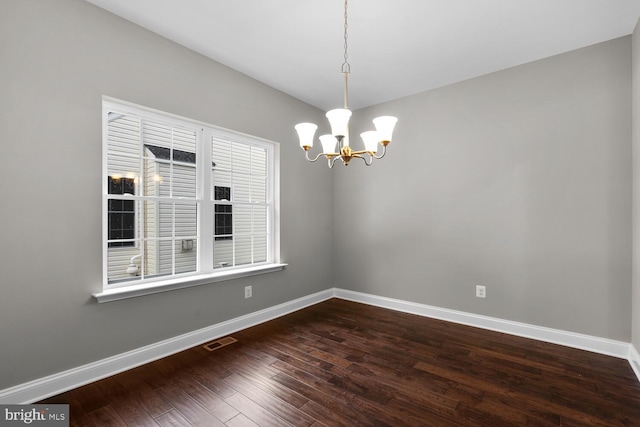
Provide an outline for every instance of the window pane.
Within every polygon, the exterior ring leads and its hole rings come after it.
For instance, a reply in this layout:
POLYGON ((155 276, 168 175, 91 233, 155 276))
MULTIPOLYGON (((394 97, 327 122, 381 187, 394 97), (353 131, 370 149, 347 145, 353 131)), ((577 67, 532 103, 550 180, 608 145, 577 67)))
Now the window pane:
MULTIPOLYGON (((113 112, 109 112, 107 118, 107 141, 108 153, 107 160, 108 176, 116 178, 128 178, 135 179, 140 169, 140 154, 141 150, 140 137, 140 121, 138 117, 113 112)), ((121 186, 116 189, 109 186, 109 194, 123 194, 121 186)))
POLYGON ((215 240, 228 240, 232 239, 233 229, 231 206, 222 206, 218 205, 216 208, 214 230, 215 240))
POLYGON ((173 167, 173 190, 172 197, 189 198, 196 198, 196 169, 194 165, 189 165, 175 164, 173 167))
POLYGON ((111 212, 115 211, 120 212, 123 208, 122 200, 116 199, 109 199, 108 202, 108 210, 111 212))
POLYGON ((129 195, 135 195, 135 186, 137 181, 133 178, 129 178, 118 175, 109 176, 108 177, 108 194, 129 195))
POLYGON ((107 252, 108 276, 108 283, 113 283, 123 281, 139 280, 140 278, 139 273, 140 259, 135 257, 140 254, 139 245, 139 241, 135 241, 128 247, 109 247, 107 252), (135 265, 138 269, 127 271, 131 264, 135 265))
POLYGON ((135 188, 134 179, 128 178, 125 177, 122 181, 122 194, 126 194, 135 195, 135 188))
POLYGON ((197 190, 196 173, 196 147, 198 136, 194 130, 187 130, 153 122, 143 122, 144 162, 145 178, 147 183, 144 194, 150 196, 177 197, 195 198, 197 190))
POLYGON ((267 199, 266 198, 266 190, 267 192, 266 183, 266 176, 260 176, 252 175, 251 180, 251 190, 250 201, 253 202, 266 203, 267 199))
MULTIPOLYGON (((108 218, 109 224, 109 235, 112 236, 118 235, 120 230, 122 229, 122 214, 118 212, 116 213, 111 211, 108 218)), ((116 237, 110 237, 111 239, 116 237)), ((121 202, 120 200, 116 202, 121 202)))
MULTIPOLYGON (((133 184, 138 184, 139 178, 138 171, 140 167, 140 162, 137 158, 135 162, 128 159, 132 163, 136 163, 131 165, 129 169, 122 168, 118 168, 119 170, 110 172, 109 178, 112 178, 116 180, 125 179, 130 180, 133 184)), ((135 194, 135 188, 130 187, 125 189, 119 184, 114 185, 108 185, 108 193, 111 194, 135 194)))
POLYGON ((108 193, 111 194, 123 194, 121 182, 123 180, 119 177, 108 176, 108 193))
POLYGON ((235 245, 235 259, 236 265, 240 265, 249 264, 252 262, 252 253, 251 236, 241 236, 239 237, 235 237, 234 241, 235 245))
POLYGON ((246 202, 250 202, 250 176, 248 175, 233 173, 233 197, 234 201, 246 202))
POLYGON ((142 140, 145 145, 149 145, 168 149, 172 149, 172 129, 170 125, 147 120, 142 121, 142 140))
POLYGON ((197 271, 197 241, 195 240, 177 240, 175 243, 176 265, 175 270, 176 274, 181 273, 193 272, 197 271))
MULTIPOLYGON (((214 217, 214 228, 215 240, 225 240, 232 239, 233 228, 232 221, 232 204, 223 204, 217 203, 214 207, 215 216, 214 217)), ((226 202, 231 200, 231 191, 230 187, 214 186, 213 192, 214 200, 226 202)))
POLYGON ((250 206, 234 205, 233 220, 234 234, 235 236, 242 235, 250 235, 252 231, 252 207, 250 206))
POLYGON ((231 201, 231 191, 230 187, 226 186, 214 186, 214 200, 229 201, 231 201))
POLYGON ((174 161, 186 162, 195 164, 195 158, 197 139, 196 131, 184 129, 174 127, 173 139, 174 161))
POLYGON ((144 225, 143 230, 143 234, 144 238, 155 238, 159 237, 158 228, 159 223, 158 218, 159 207, 156 201, 145 201, 141 203, 144 210, 139 214, 141 217, 141 221, 144 225))
POLYGON ((121 214, 122 218, 122 237, 120 238, 126 239, 130 239, 134 238, 134 228, 135 216, 132 211, 132 213, 127 213, 121 214))
POLYGON ((174 204, 171 202, 166 202, 157 202, 158 210, 156 235, 161 238, 169 238, 173 237, 174 213, 174 204))
MULTIPOLYGON (((123 213, 109 213, 109 228, 108 232, 110 240, 133 239, 135 237, 134 232, 134 221, 133 214, 123 213)), ((131 242, 119 242, 111 242, 109 246, 130 246, 134 244, 131 242)))
POLYGON ((170 164, 157 162, 152 158, 150 159, 145 159, 144 166, 144 179, 143 196, 160 197, 158 196, 166 197, 170 197, 170 180, 171 168, 170 164))
POLYGON ((231 142, 229 141, 214 138, 212 141, 212 166, 217 169, 222 169, 227 171, 231 170, 231 142))
POLYGON ((267 172, 266 165, 267 158, 267 154, 265 149, 260 147, 251 147, 251 156, 252 160, 251 167, 252 168, 251 173, 254 175, 259 175, 266 176, 267 172))
POLYGON ((128 212, 133 213, 134 211, 135 200, 123 200, 121 204, 121 210, 124 212, 128 212))
POLYGON ((191 204, 185 204, 177 203, 175 206, 175 233, 176 237, 190 237, 195 238, 197 235, 197 224, 198 220, 197 211, 197 206, 195 203, 191 204))
POLYGON ((214 268, 220 268, 234 265, 233 264, 233 240, 214 240, 214 261, 214 268))
POLYGON ((253 206, 253 235, 266 235, 268 231, 268 215, 266 206, 253 206))
POLYGON ((245 144, 237 143, 232 143, 232 169, 234 173, 250 174, 251 169, 251 146, 245 144))
POLYGON ((171 240, 163 240, 157 241, 157 245, 158 251, 156 260, 157 260, 156 270, 154 274, 166 275, 167 274, 172 274, 173 266, 173 245, 171 240))
POLYGON ((224 200, 216 197, 221 196, 224 194, 220 193, 216 194, 215 187, 225 187, 229 189, 227 200, 231 201, 231 174, 230 172, 217 169, 214 169, 212 175, 212 191, 211 200, 224 200))
POLYGON ((107 129, 108 147, 109 152, 113 154, 127 154, 139 152, 140 121, 138 117, 128 115, 115 112, 110 112, 107 117, 108 125, 107 129))
POLYGON ((144 273, 145 277, 150 276, 157 275, 159 272, 159 242, 154 239, 144 239, 144 273))
MULTIPOLYGON (((116 241, 119 240, 135 239, 135 202, 132 200, 108 199, 107 204, 108 209, 107 216, 107 221, 108 227, 107 234, 109 241, 108 247, 125 247, 134 245, 133 241, 116 241)), ((117 180, 119 186, 125 179, 117 180)))
POLYGON ((253 252, 254 262, 263 262, 267 260, 268 230, 268 211, 266 206, 255 206, 253 210, 253 252))
POLYGON ((254 263, 263 262, 267 260, 267 235, 254 235, 253 240, 253 254, 254 260, 253 258, 254 263))

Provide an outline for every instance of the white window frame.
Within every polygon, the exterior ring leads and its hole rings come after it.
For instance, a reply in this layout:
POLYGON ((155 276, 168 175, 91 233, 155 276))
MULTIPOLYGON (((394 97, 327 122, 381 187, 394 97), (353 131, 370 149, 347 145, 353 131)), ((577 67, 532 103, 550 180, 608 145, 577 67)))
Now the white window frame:
MULTIPOLYGON (((279 144, 265 139, 237 132, 194 120, 105 96, 102 103, 102 143, 103 147, 102 184, 103 203, 102 214, 103 280, 102 291, 92 294, 100 303, 167 291, 282 270, 287 265, 280 262, 279 195, 279 144), (116 112, 139 117, 145 119, 198 131, 198 137, 196 153, 197 175, 197 198, 188 200, 195 202, 198 208, 198 251, 196 272, 113 283, 108 283, 108 218, 107 205, 109 197, 107 185, 108 179, 108 112, 116 112), (215 239, 215 212, 212 188, 211 143, 213 137, 264 148, 267 153, 267 194, 268 218, 267 231, 269 236, 266 261, 249 265, 214 268, 213 248, 215 239)), ((135 199, 144 200, 145 196, 135 195, 135 199)))

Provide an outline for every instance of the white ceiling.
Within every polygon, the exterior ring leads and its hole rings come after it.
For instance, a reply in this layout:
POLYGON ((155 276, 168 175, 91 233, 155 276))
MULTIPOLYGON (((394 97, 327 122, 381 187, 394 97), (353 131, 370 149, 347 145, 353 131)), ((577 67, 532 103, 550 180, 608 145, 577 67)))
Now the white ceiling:
MULTIPOLYGON (((350 107, 356 109, 412 94, 630 34, 640 15, 640 0, 349 0, 348 11, 350 77, 349 81, 350 107)), ((343 0, 86 0, 98 6, 319 108, 325 110, 342 106, 342 86, 341 65, 344 60, 343 0)))

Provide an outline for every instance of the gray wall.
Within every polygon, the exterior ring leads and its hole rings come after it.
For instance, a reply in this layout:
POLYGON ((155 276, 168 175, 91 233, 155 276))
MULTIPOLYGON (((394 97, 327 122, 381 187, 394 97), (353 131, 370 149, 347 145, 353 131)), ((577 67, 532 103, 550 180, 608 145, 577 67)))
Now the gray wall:
MULTIPOLYGON (((631 134, 631 38, 626 37, 355 112, 352 127, 353 139, 377 114, 394 114, 401 118, 387 157, 368 169, 358 163, 333 169, 305 163, 291 126, 306 120, 327 126, 320 111, 80 0, 1 0, 0 5, 0 196, 3 245, 0 263, 0 389, 94 361, 335 286, 348 289, 625 341, 631 340, 631 196, 632 189, 631 134), (290 266, 281 272, 98 305, 89 295, 101 289, 101 98, 103 94, 281 142, 281 258, 290 266), (487 285, 488 299, 474 298, 474 284, 487 285), (243 286, 253 284, 253 299, 243 300, 243 286)), ((640 347, 640 303, 634 305, 634 343, 640 347)))
POLYGON ((368 168, 356 164, 338 169, 334 178, 334 197, 336 286, 399 299, 629 342, 631 338, 631 38, 625 37, 354 112, 351 130, 353 140, 377 114, 390 114, 400 117, 387 157, 368 168), (487 285, 487 299, 475 299, 475 284, 487 285))
POLYGON ((323 290, 332 284, 330 264, 332 199, 331 174, 325 167, 311 167, 304 161, 293 127, 298 121, 323 121, 322 112, 80 0, 1 0, 0 7, 0 177, 2 248, 0 267, 0 389, 65 370, 323 290), (98 305, 90 295, 101 289, 101 95, 106 95, 280 142, 281 146, 281 259, 290 265, 285 271, 98 305), (253 299, 244 300, 243 286, 253 285, 253 299))
POLYGON ((633 173, 633 272, 632 307, 632 344, 635 346, 636 350, 640 350, 640 184, 640 119, 638 116, 640 113, 640 21, 639 21, 632 36, 632 93, 633 97, 632 104, 632 115, 633 173))

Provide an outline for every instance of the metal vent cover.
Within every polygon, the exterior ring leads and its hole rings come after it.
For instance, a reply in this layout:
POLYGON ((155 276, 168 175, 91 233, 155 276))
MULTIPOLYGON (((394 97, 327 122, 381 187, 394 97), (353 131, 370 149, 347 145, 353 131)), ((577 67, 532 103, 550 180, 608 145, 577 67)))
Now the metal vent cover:
POLYGON ((237 342, 236 338, 230 337, 225 337, 208 343, 203 345, 204 348, 209 351, 213 351, 223 347, 231 344, 237 342))

